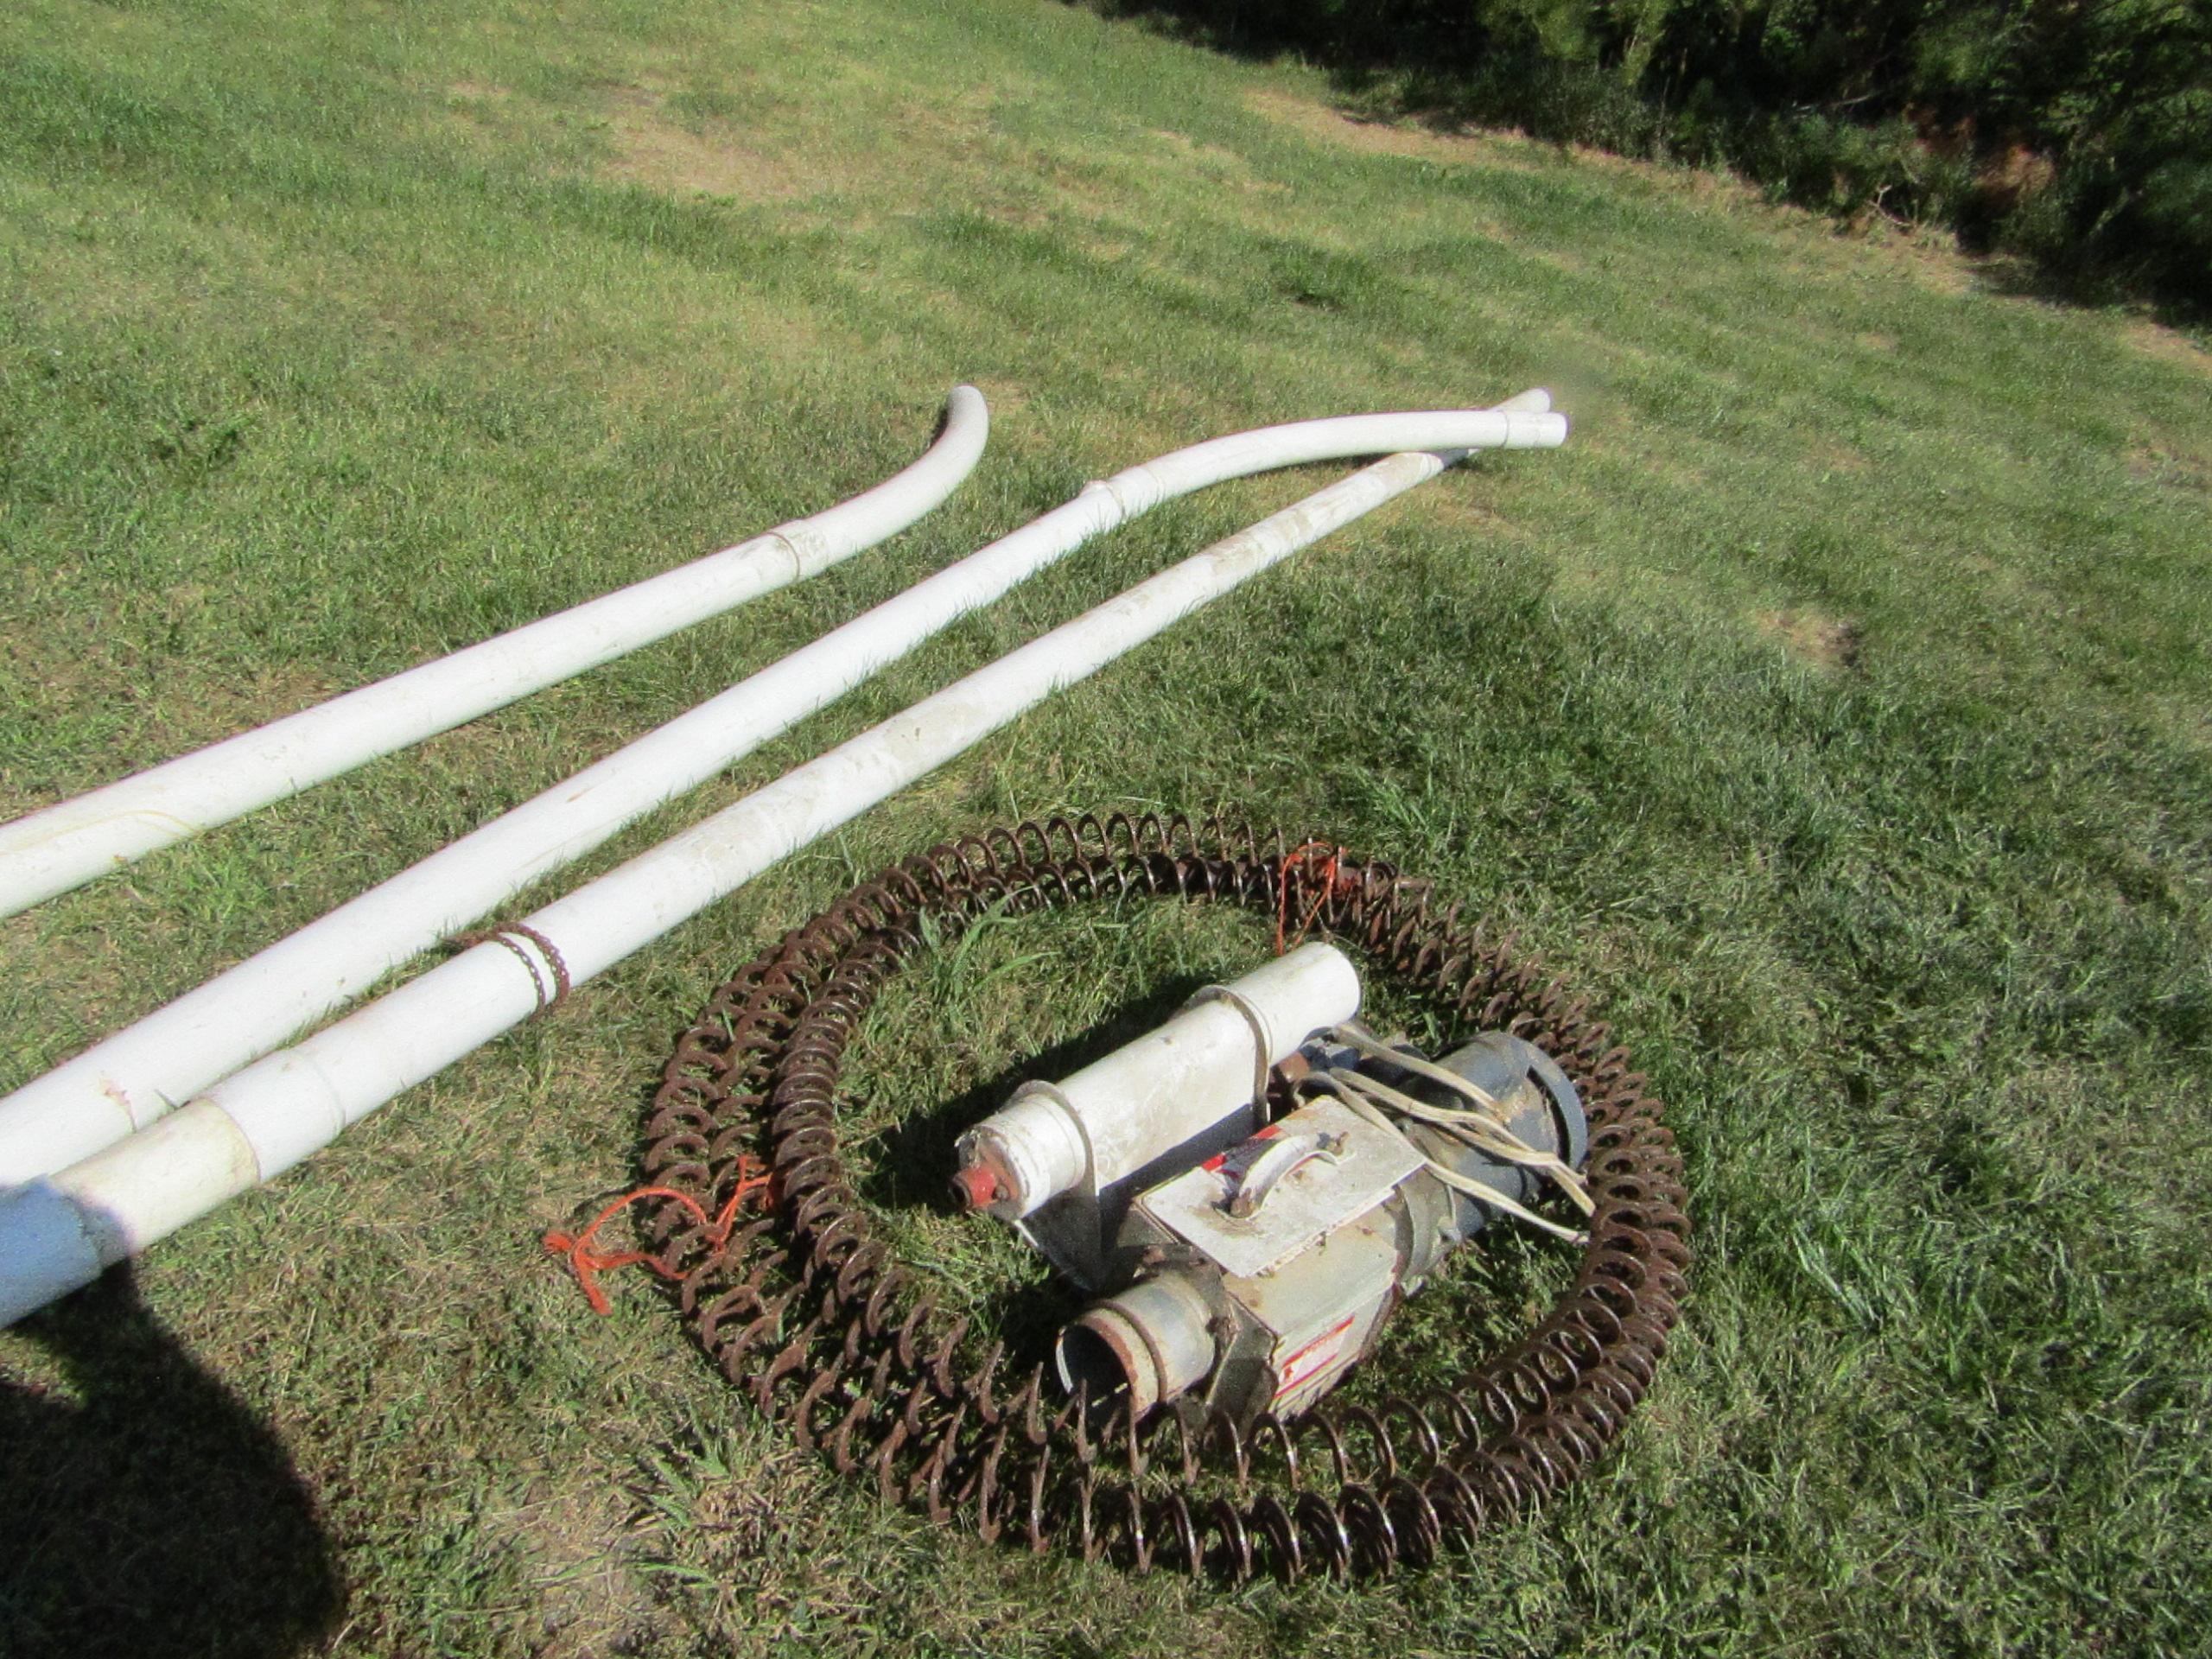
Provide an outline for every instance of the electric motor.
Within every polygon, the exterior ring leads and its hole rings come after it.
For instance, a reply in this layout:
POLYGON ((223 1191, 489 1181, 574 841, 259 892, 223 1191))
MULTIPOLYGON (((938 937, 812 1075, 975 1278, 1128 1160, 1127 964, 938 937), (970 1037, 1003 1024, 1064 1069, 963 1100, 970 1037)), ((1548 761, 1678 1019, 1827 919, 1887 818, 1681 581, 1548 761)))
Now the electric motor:
POLYGON ((1071 1280, 1105 1294, 1062 1332, 1054 1353, 1062 1385, 1099 1403, 1126 1391, 1135 1414, 1192 1395, 1245 1423, 1266 1411, 1287 1419, 1313 1404, 1372 1347, 1389 1313, 1426 1281, 1446 1255, 1503 1213, 1562 1230, 1533 1209, 1548 1186, 1576 1194, 1588 1136, 1580 1100, 1564 1071, 1536 1046, 1505 1033, 1486 1033, 1435 1062, 1403 1040, 1384 1041, 1357 1021, 1357 975, 1333 948, 1313 944, 1225 987, 1210 988, 1172 1021, 1058 1084, 1028 1085, 960 1141, 955 1195, 1014 1223, 1071 1280), (1294 1088, 1302 1103, 1271 1122, 1265 1119, 1270 1076, 1294 1088))

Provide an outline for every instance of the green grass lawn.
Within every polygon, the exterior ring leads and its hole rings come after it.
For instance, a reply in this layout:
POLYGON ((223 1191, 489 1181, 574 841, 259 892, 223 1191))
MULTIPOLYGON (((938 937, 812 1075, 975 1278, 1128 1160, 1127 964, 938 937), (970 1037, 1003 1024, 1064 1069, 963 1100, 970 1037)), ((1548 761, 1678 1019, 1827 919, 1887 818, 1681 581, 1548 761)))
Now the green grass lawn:
MULTIPOLYGON (((0 925, 0 1085, 11 1086, 1103 473, 1218 431, 1340 410, 1474 404, 1546 384, 1577 423, 1565 451, 1483 459, 1341 534, 1051 705, 389 1109, 325 1155, 0 1343, 0 1439, 14 1433, 0 1650, 131 1630, 141 1653, 1024 1653, 2101 1655, 2202 1652, 2212 1617, 2209 1049, 2212 1049, 2212 356, 2137 319, 2005 298, 1941 245, 1842 233, 1714 176, 1346 118, 1308 71, 1242 64, 1045 1, 274 4, 272 0, 22 0, 0 28, 0 813, 25 810, 831 503, 917 454, 946 386, 973 378, 994 405, 993 449, 948 509, 850 565, 0 925), (1435 1569, 1370 1587, 1216 1588, 999 1552, 881 1503, 753 1418, 642 1283, 596 1320, 537 1238, 633 1178, 642 1091, 711 984, 859 877, 950 833, 1043 810, 1217 806, 1384 854, 1521 933, 1600 1001, 1666 1097, 1688 1163, 1700 1255, 1686 1331, 1617 1452, 1566 1498, 1435 1569)), ((889 1128, 1149 997, 1250 963, 1265 941, 1226 917, 1135 911, 1004 925, 886 1001, 859 1055, 868 1126, 889 1128)), ((1317 486, 1326 470, 1242 483, 1167 508, 1080 555, 587 862, 597 871, 1170 560, 1317 486)), ((1518 1322, 1560 1263, 1516 1243, 1408 1310, 1403 1364, 1440 1380, 1518 1322)), ((977 1305, 1027 1265, 1009 1245, 909 1205, 896 1224, 977 1305)))

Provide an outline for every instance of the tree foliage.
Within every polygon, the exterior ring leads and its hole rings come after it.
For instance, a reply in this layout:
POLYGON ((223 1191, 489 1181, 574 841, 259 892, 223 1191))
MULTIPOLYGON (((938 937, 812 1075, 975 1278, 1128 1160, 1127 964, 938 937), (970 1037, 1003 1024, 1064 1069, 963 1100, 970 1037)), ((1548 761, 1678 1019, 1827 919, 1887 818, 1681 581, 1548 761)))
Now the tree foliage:
POLYGON ((1541 137, 1739 167, 1792 200, 1847 215, 1877 212, 1952 225, 1976 245, 2026 254, 2055 276, 2143 286, 2202 307, 2212 303, 2212 0, 1168 0, 1162 9, 1231 44, 1299 50, 1357 75, 1386 77, 1410 101, 1520 126, 1541 137))

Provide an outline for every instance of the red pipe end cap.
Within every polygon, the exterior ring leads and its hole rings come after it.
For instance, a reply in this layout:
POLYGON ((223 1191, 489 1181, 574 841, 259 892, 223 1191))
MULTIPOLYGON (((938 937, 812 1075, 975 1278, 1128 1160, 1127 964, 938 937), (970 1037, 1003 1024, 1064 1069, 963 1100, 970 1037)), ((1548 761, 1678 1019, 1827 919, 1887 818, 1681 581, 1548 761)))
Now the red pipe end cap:
POLYGON ((997 1176, 987 1165, 979 1163, 963 1166, 955 1173, 950 1185, 956 1202, 964 1210, 982 1210, 998 1201, 1003 1195, 997 1176))

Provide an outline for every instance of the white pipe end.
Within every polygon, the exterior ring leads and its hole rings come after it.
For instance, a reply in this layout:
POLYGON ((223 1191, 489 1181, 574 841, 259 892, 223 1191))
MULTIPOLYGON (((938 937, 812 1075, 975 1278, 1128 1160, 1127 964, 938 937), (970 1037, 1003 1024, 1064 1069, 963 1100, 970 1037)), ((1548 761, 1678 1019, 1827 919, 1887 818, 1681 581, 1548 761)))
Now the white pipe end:
POLYGON ((96 1280, 105 1266, 99 1238, 75 1200, 49 1182, 42 1179, 0 1192, 0 1328, 96 1280))
POLYGON ((960 1138, 956 1147, 959 1167, 955 1185, 964 1203, 1013 1222, 1028 1216, 1052 1198, 1078 1185, 1089 1168, 1089 1151, 1071 1108, 1058 1088, 1049 1083, 1032 1081, 1018 1089, 1007 1104, 960 1138))

